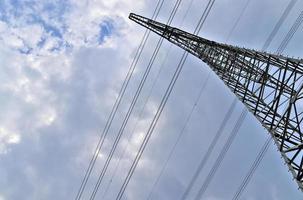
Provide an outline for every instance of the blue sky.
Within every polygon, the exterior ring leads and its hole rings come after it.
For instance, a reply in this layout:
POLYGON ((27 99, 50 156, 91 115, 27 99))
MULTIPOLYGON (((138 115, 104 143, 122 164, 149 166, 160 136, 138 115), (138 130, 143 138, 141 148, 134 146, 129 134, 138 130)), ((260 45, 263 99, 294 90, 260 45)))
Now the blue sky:
MULTIPOLYGON (((102 1, 89 0, 85 1, 71 0, 67 1, 35 0, 2 0, 0 6, 0 109, 0 200, 39 199, 71 199, 75 197, 85 170, 121 85, 145 29, 128 20, 128 13, 133 12, 150 17, 155 6, 155 1, 118 0, 102 1)), ((153 199, 177 199, 183 192, 233 99, 233 95, 212 72, 207 85, 179 144, 153 193, 153 199)), ((196 58, 190 56, 139 165, 126 191, 124 199, 145 199, 149 192, 167 157, 209 71, 208 67, 196 58)), ((109 181, 122 150, 129 145, 110 187, 105 199, 113 199, 118 190, 144 135, 182 52, 179 48, 173 47, 166 57, 170 44, 165 41, 132 116, 106 176, 97 197, 101 198, 109 181), (163 67, 141 118, 139 114, 162 64, 163 67), (137 120, 138 125, 134 132, 133 137, 129 138, 137 120)), ((208 200, 217 200, 230 199, 265 140, 267 133, 250 113, 241 128, 238 136, 204 197, 208 200)), ((258 199, 267 200, 302 199, 302 195, 273 144, 243 195, 243 199, 251 200, 258 199)), ((228 42, 232 44, 249 48, 260 49, 288 2, 281 0, 251 1, 228 42)), ((239 0, 223 0, 216 2, 200 36, 223 43, 246 2, 239 0)), ((96 169, 101 168, 139 81, 155 46, 159 36, 152 34, 147 44, 113 125, 96 165, 96 169)), ((195 0, 181 28, 192 32, 207 2, 203 0, 195 0)), ((268 50, 274 51, 300 12, 303 2, 298 2, 268 50)), ((239 101, 213 154, 217 155, 240 113, 243 106, 239 101)), ((287 47, 285 54, 302 57, 301 40, 302 42, 302 26, 287 47)), ((165 23, 175 1, 166 0, 158 19, 165 23)), ((179 26, 190 1, 183 1, 173 22, 173 26, 179 26)), ((203 172, 189 197, 194 196, 215 159, 213 155, 203 172)), ((84 194, 85 200, 91 191, 98 172, 95 170, 84 194)))

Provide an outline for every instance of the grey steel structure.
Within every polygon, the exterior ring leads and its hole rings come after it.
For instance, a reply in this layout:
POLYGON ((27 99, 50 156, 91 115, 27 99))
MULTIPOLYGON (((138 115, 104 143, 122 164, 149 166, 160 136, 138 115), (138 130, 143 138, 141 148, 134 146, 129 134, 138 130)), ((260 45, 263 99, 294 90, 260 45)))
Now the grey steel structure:
POLYGON ((303 105, 303 60, 258 51, 214 42, 167 25, 132 13, 129 18, 139 24, 147 28, 197 57, 207 64, 219 77, 248 109, 261 123, 271 135, 281 154, 294 178, 297 182, 300 189, 303 191, 303 140, 302 136, 303 105))

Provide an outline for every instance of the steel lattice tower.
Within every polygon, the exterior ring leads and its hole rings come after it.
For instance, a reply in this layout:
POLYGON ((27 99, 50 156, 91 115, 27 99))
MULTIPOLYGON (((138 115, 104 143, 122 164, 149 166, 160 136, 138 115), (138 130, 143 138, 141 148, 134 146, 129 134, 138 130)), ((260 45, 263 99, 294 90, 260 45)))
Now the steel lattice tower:
POLYGON ((281 154, 294 178, 297 182, 302 192, 303 190, 303 154, 302 150, 303 146, 302 132, 303 108, 303 60, 258 51, 214 42, 178 29, 135 14, 130 14, 129 18, 139 24, 147 28, 197 57, 207 64, 219 77, 248 109, 260 122, 267 130, 271 135, 281 154))

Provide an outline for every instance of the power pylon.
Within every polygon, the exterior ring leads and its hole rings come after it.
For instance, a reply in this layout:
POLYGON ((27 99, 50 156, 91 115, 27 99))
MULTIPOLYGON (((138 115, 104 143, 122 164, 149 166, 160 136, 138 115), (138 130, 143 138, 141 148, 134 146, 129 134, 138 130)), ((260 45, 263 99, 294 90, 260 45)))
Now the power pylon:
POLYGON ((132 13, 128 18, 145 27, 197 57, 207 64, 229 88, 256 118, 269 133, 274 141, 294 178, 298 184, 299 188, 303 191, 303 150, 302 127, 301 123, 303 119, 303 60, 273 54, 234 46, 211 41, 184 31, 132 13))

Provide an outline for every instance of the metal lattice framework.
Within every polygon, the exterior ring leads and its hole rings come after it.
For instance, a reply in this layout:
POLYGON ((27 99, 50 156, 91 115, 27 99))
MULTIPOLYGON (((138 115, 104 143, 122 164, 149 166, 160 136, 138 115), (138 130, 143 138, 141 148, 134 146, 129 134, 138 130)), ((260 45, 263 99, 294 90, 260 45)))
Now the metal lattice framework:
POLYGON ((253 50, 219 43, 205 39, 181 30, 152 20, 135 14, 130 14, 129 18, 139 24, 149 29, 185 50, 205 62, 223 81, 229 88, 247 108, 261 123, 268 131, 271 135, 295 180, 297 181, 299 187, 303 192, 303 141, 302 137, 303 103, 303 85, 303 60, 253 50))

